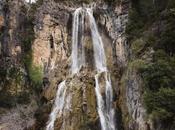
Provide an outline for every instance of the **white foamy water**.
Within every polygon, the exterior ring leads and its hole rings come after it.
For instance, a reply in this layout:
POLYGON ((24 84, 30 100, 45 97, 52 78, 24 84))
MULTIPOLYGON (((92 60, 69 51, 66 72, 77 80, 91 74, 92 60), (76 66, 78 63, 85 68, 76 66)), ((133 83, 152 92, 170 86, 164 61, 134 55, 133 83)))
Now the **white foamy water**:
POLYGON ((83 37, 84 29, 84 12, 82 8, 79 8, 74 12, 73 21, 72 38, 72 51, 71 56, 72 60, 71 69, 72 74, 74 74, 78 73, 81 68, 85 63, 85 55, 83 42, 84 36, 83 37), (81 40, 79 40, 79 36, 81 36, 81 40), (81 14, 81 19, 80 17, 81 14))
POLYGON ((106 67, 106 62, 104 49, 102 40, 98 30, 97 27, 95 20, 93 16, 93 12, 89 7, 87 10, 88 17, 89 15, 90 26, 92 39, 93 43, 94 53, 95 63, 97 71, 102 72, 107 70, 106 67))
POLYGON ((34 3, 38 0, 25 0, 27 2, 34 3))
POLYGON ((112 101, 113 103, 113 93, 111 83, 110 77, 107 72, 103 72, 105 77, 105 100, 103 100, 103 98, 101 94, 101 89, 102 87, 99 82, 100 82, 99 80, 99 76, 101 76, 101 73, 96 74, 95 77, 95 81, 96 85, 95 89, 97 100, 98 109, 98 113, 100 118, 100 122, 101 124, 102 130, 116 130, 115 122, 114 118, 115 112, 113 108, 112 101))
POLYGON ((63 108, 65 104, 66 88, 65 82, 67 81, 65 81, 61 82, 58 86, 58 88, 55 101, 52 112, 51 113, 49 117, 49 120, 46 127, 46 130, 54 130, 54 123, 57 117, 59 117, 62 113, 63 108))
POLYGON ((116 130, 114 119, 115 113, 113 107, 113 91, 111 83, 110 75, 108 75, 108 71, 106 65, 106 58, 102 40, 98 30, 97 27, 95 20, 93 16, 93 12, 91 9, 87 9, 87 12, 89 16, 91 32, 92 34, 93 45, 94 51, 94 55, 96 68, 98 72, 99 73, 95 75, 96 88, 95 89, 97 100, 98 109, 98 113, 100 118, 100 122, 101 124, 102 130, 116 130), (101 91, 102 86, 100 86, 99 75, 104 73, 105 75, 104 74, 105 78, 105 101, 104 101, 102 96, 101 91))
POLYGON ((84 22, 85 12, 88 17, 88 18, 90 25, 92 40, 94 55, 95 63, 95 67, 98 73, 95 76, 95 81, 96 85, 95 90, 97 99, 98 111, 99 116, 102 130, 116 130, 114 119, 115 111, 114 113, 113 104, 113 91, 111 83, 110 74, 109 76, 106 64, 106 58, 102 39, 100 35, 98 30, 97 25, 93 16, 93 12, 92 9, 88 8, 84 9, 82 8, 78 8, 74 13, 73 23, 72 44, 72 63, 71 70, 73 74, 74 74, 78 73, 81 68, 85 63, 84 57, 85 57, 83 44, 84 44, 83 38, 85 37, 83 36, 84 30, 84 22), (102 96, 101 91, 102 87, 100 84, 99 75, 103 75, 105 80, 105 95, 104 97, 102 96), (79 41, 79 36, 81 36, 81 41, 79 41), (81 35, 79 35, 79 32, 81 32, 81 35), (104 73, 105 75, 102 74, 104 73), (105 100, 104 99, 105 96, 105 100))
POLYGON ((98 109, 98 113, 100 118, 100 122, 101 124, 102 130, 107 130, 106 120, 105 117, 104 109, 105 105, 104 107, 104 101, 102 96, 100 92, 99 79, 98 81, 99 75, 97 75, 99 74, 95 75, 95 81, 96 85, 95 89, 97 100, 98 109))
MULTIPOLYGON (((79 71, 84 64, 85 66, 84 34, 85 15, 88 19, 90 24, 90 28, 91 32, 93 48, 95 63, 95 68, 97 72, 95 76, 95 82, 96 84, 95 91, 97 99, 97 108, 100 120, 102 130, 116 130, 115 122, 114 118, 115 114, 113 106, 113 89, 111 83, 110 75, 107 68, 106 61, 105 50, 104 52, 103 42, 98 30, 97 25, 93 16, 93 11, 89 8, 78 8, 74 13, 73 19, 72 40, 71 65, 71 69, 72 75, 79 73, 79 71), (104 84, 102 83, 101 82, 100 78, 102 75, 105 80, 104 84), (103 96, 101 92, 101 91, 103 87, 105 87, 105 91, 103 96)), ((70 95, 66 97, 66 93, 67 87, 66 89, 65 82, 67 81, 63 81, 58 87, 57 93, 53 109, 50 115, 50 116, 46 130, 54 130, 54 123, 57 117, 59 117, 62 113, 63 117, 64 115, 63 109, 68 110, 69 110, 71 106, 70 105, 71 96, 70 95)), ((63 122, 63 130, 64 128, 65 122, 63 122)))

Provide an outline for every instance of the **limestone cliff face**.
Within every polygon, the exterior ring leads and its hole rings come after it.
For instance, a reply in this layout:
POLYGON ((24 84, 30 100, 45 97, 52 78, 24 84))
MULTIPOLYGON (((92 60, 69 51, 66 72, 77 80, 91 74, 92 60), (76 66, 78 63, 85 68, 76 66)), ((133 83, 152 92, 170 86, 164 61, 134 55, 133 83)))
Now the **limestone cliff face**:
POLYGON ((33 117, 38 105, 37 105, 36 101, 37 97, 34 92, 31 88, 29 84, 28 76, 24 66, 22 63, 22 47, 23 45, 21 37, 26 35, 20 35, 26 33, 24 26, 26 15, 22 10, 24 5, 24 1, 20 0, 14 0, 10 1, 2 0, 0 2, 0 129, 7 130, 22 130, 26 128, 31 127, 35 123, 35 119, 33 117))
MULTIPOLYGON (((104 43, 108 68, 111 73, 111 78, 114 91, 114 105, 116 113, 116 122, 118 129, 131 130, 149 130, 149 123, 145 121, 145 110, 143 106, 141 98, 142 94, 142 81, 134 68, 129 68, 127 62, 131 53, 130 52, 125 35, 125 28, 127 23, 130 1, 126 0, 122 0, 112 5, 101 1, 95 2, 89 5, 83 4, 74 4, 74 2, 65 2, 49 0, 44 0, 40 7, 38 7, 35 13, 34 30, 34 39, 32 43, 32 63, 34 66, 41 67, 44 75, 43 74, 42 91, 36 96, 34 91, 29 89, 28 91, 33 93, 30 101, 27 106, 30 106, 28 110, 25 105, 19 105, 20 109, 16 107, 4 114, 0 120, 3 124, 2 128, 9 130, 12 130, 11 122, 16 126, 16 130, 22 130, 26 128, 28 130, 40 130, 45 129, 55 98, 59 83, 66 79, 66 83, 68 94, 66 96, 71 102, 65 107, 71 107, 71 111, 64 111, 62 118, 58 117, 55 122, 54 130, 99 130, 100 128, 99 118, 97 110, 97 103, 95 93, 95 81, 93 75, 94 72, 86 68, 80 69, 80 74, 73 77, 70 74, 70 60, 72 45, 71 46, 72 28, 72 19, 74 10, 81 6, 93 6, 94 15, 98 25, 100 34, 104 43), (15 124, 15 119, 7 121, 11 117, 9 116, 11 111, 17 113, 16 119, 20 120, 23 118, 20 116, 21 112, 27 117, 24 124, 22 121, 15 124), (39 98, 39 106, 37 106, 35 99, 39 98)), ((22 7, 26 6, 22 1, 11 0, 13 1, 8 3, 3 0, 0 4, 0 28, 3 35, 0 32, 1 42, 0 46, 2 51, 1 52, 3 59, 7 60, 7 56, 11 59, 19 64, 21 53, 26 54, 22 48, 23 43, 18 35, 26 30, 21 26, 24 21, 21 17, 25 15, 20 13, 22 7)), ((21 62, 21 67, 17 66, 22 74, 23 81, 16 88, 10 86, 7 91, 14 92, 16 89, 22 92, 26 89, 24 86, 30 86, 28 76, 30 76, 21 62)), ((87 59, 90 64, 92 61, 92 48, 90 38, 90 34, 86 34, 86 49, 88 54, 87 59)))
POLYGON ((125 96, 125 98, 121 99, 121 102, 126 102, 122 105, 123 117, 123 121, 124 119, 126 124, 127 123, 129 124, 123 126, 127 126, 126 129, 133 130, 133 129, 142 130, 146 130, 150 129, 149 126, 148 122, 144 119, 146 119, 146 112, 143 106, 142 95, 142 87, 143 82, 141 78, 137 73, 137 71, 133 66, 130 68, 127 69, 125 74, 123 74, 122 83, 121 87, 125 87, 123 88, 121 88, 122 93, 122 97, 121 98, 125 96))
MULTIPOLYGON (((71 112, 65 114, 63 118, 58 118, 55 123, 55 129, 60 129, 87 130, 91 129, 93 130, 100 129, 99 122, 99 117, 97 113, 97 109, 95 93, 94 91, 95 83, 94 79, 90 75, 93 73, 87 73, 87 71, 82 71, 78 77, 69 78, 71 43, 72 20, 72 16, 74 11, 79 5, 66 4, 60 3, 58 4, 53 2, 45 2, 40 8, 37 14, 37 19, 35 28, 35 32, 36 38, 34 42, 33 47, 34 64, 41 66, 44 68, 46 78, 50 82, 45 87, 41 97, 47 102, 43 105, 43 109, 51 109, 51 104, 53 104, 55 95, 56 95, 57 86, 63 79, 68 79, 67 83, 69 93, 72 95, 71 112)), ((122 125, 119 112, 120 112, 120 106, 118 102, 119 96, 120 95, 119 84, 120 76, 119 71, 126 66, 127 62, 127 57, 126 48, 127 50, 126 40, 123 34, 124 34, 128 14, 129 2, 127 1, 122 1, 122 2, 112 6, 102 3, 94 3, 94 15, 98 23, 99 29, 102 39, 104 43, 108 66, 109 70, 111 71, 112 77, 113 87, 115 91, 115 100, 114 104, 116 108, 117 115, 116 116, 119 128, 122 128, 122 125)), ((46 122, 48 121, 49 111, 42 116, 43 111, 38 111, 37 114, 38 119, 36 123, 41 125, 37 127, 46 127, 46 122)), ((89 59, 92 48, 89 46, 90 50, 87 59, 89 59)), ((89 35, 87 35, 87 43, 91 41, 88 40, 89 35)))
MULTIPOLYGON (((33 50, 34 64, 42 66, 47 72, 47 70, 50 71, 56 68, 56 63, 68 60, 68 52, 69 46, 68 37, 69 33, 67 27, 68 26, 63 24, 68 23, 69 14, 64 12, 61 12, 60 10, 59 14, 62 15, 65 23, 61 24, 59 20, 55 18, 50 14, 43 15, 42 22, 43 22, 41 26, 38 22, 35 28, 35 35, 36 39, 34 41, 32 48, 33 50)), ((39 12, 38 17, 40 17, 40 13, 39 12)))

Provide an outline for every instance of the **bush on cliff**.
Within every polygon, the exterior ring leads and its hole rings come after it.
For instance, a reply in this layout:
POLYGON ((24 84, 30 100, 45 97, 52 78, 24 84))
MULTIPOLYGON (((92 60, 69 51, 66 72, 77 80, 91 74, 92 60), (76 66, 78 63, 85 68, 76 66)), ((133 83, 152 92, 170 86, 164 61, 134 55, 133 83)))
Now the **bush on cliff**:
POLYGON ((167 88, 160 88, 157 92, 147 91, 144 96, 145 103, 148 113, 152 114, 151 115, 151 117, 153 120, 170 121, 168 120, 175 121, 174 116, 175 118, 175 89, 167 88))
POLYGON ((165 130, 169 126, 175 124, 175 64, 175 23, 175 0, 169 0, 166 1, 162 0, 154 0, 156 1, 148 0, 132 0, 132 7, 129 14, 129 19, 128 24, 126 29, 126 33, 129 42, 131 46, 133 56, 132 59, 132 63, 136 63, 136 67, 139 71, 139 72, 143 79, 145 87, 144 88, 144 94, 143 99, 147 112, 151 117, 155 121, 161 121, 162 125, 165 125, 165 130), (137 61, 144 61, 140 63, 148 63, 146 64, 137 64, 137 61), (150 53, 150 47, 154 51, 150 53))

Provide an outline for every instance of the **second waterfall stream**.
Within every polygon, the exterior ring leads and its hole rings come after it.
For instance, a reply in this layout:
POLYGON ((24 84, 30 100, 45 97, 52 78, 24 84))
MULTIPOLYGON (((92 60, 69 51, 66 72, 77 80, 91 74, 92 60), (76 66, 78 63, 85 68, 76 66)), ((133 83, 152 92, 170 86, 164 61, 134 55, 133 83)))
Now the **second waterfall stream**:
MULTIPOLYGON (((74 75, 78 75, 81 69, 81 68, 86 67, 86 63, 84 41, 85 22, 86 18, 89 23, 89 27, 90 29, 93 47, 94 65, 94 72, 96 72, 96 74, 94 74, 95 82, 95 90, 97 102, 97 109, 101 126, 101 130, 117 130, 115 120, 115 111, 113 107, 113 89, 111 83, 110 73, 108 71, 106 63, 106 58, 102 39, 100 35, 94 18, 92 9, 88 8, 79 8, 75 10, 73 18, 72 39, 71 67, 70 71, 72 76, 74 75), (100 93, 102 88, 106 88, 104 94, 100 93), (105 79, 103 80, 104 84, 101 83, 101 78, 105 79)), ((54 105, 48 121, 47 123, 46 130, 54 130, 54 122, 57 120, 55 119, 61 117, 59 116, 64 116, 64 113, 65 109, 71 109, 71 97, 69 96, 65 96, 69 94, 67 94, 66 79, 58 85, 58 87, 54 105), (65 107, 68 106, 69 104, 69 107, 65 107)))

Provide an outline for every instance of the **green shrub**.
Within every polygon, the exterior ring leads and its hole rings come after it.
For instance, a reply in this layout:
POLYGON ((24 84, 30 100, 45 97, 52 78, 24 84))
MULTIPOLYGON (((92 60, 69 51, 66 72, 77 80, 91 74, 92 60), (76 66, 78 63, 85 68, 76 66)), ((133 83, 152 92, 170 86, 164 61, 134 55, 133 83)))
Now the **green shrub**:
POLYGON ((137 39, 133 41, 131 45, 132 53, 136 55, 141 51, 143 50, 141 49, 143 49, 145 45, 145 41, 142 40, 144 39, 137 39))
POLYGON ((153 59, 155 62, 159 60, 169 61, 169 57, 168 56, 165 52, 164 50, 160 49, 156 51, 155 52, 153 56, 153 59))
MULTIPOLYGON (((174 55, 175 51, 175 25, 171 26, 172 25, 167 25, 167 26, 164 32, 161 33, 161 35, 160 40, 158 45, 157 43, 157 48, 160 49, 166 50, 164 51, 171 56, 174 55)), ((175 23, 175 20, 174 21, 175 23)))
POLYGON ((144 23, 141 18, 140 15, 135 8, 131 9, 130 8, 129 14, 129 18, 128 23, 126 27, 126 32, 128 39, 128 40, 132 40, 140 37, 142 35, 141 31, 142 32, 144 25, 144 23))
POLYGON ((42 67, 32 66, 29 68, 29 75, 31 80, 34 85, 39 85, 39 87, 42 83, 43 77, 43 72, 42 67))
POLYGON ((146 91, 146 93, 144 95, 144 99, 147 110, 148 113, 152 115, 153 121, 154 119, 163 121, 168 120, 174 120, 175 112, 175 89, 167 88, 161 88, 156 92, 146 91))
POLYGON ((28 51, 30 52, 26 53, 24 58, 23 60, 25 61, 23 61, 26 67, 30 80, 33 86, 34 85, 36 87, 40 87, 42 85, 43 75, 43 71, 42 67, 37 66, 33 65, 32 61, 33 61, 32 51, 28 51))
POLYGON ((154 120, 159 121, 163 121, 162 124, 163 125, 169 122, 169 126, 173 124, 173 120, 175 123, 175 61, 175 4, 175 0, 154 0, 154 2, 151 0, 132 0, 132 6, 129 12, 129 20, 126 29, 126 35, 131 46, 133 56, 129 64, 129 68, 139 70, 137 71, 143 79, 144 85, 144 103, 149 116, 154 120), (147 59, 143 56, 150 53, 149 59, 147 59), (150 52, 150 48, 155 51, 150 52))
POLYGON ((130 62, 129 63, 128 67, 129 65, 129 69, 133 69, 133 68, 137 70, 139 73, 145 68, 147 67, 145 66, 147 66, 145 61, 140 59, 135 59, 137 60, 134 60, 130 62))
POLYGON ((174 81, 175 76, 174 63, 174 58, 172 58, 170 59, 163 50, 156 51, 153 57, 154 62, 153 63, 149 63, 144 69, 143 67, 141 72, 144 80, 147 88, 148 86, 148 88, 153 91, 157 91, 159 88, 164 87, 168 87, 166 86, 173 88, 175 85, 175 79, 174 81))

